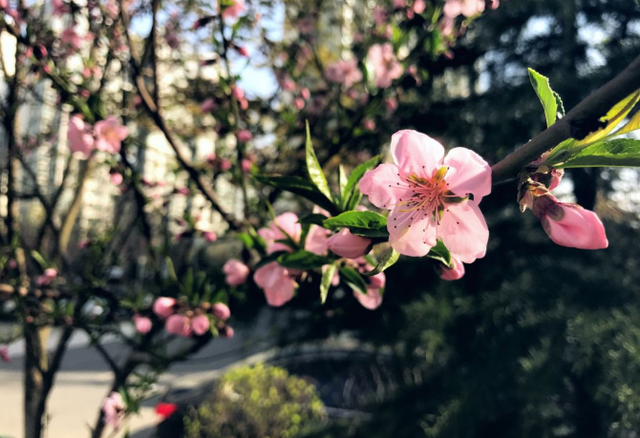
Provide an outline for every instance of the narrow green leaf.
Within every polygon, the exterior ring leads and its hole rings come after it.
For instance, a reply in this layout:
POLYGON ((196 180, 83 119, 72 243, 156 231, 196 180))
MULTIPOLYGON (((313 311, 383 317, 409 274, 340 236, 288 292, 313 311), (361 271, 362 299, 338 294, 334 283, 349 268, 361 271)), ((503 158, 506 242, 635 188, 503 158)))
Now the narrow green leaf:
POLYGON ((441 262, 447 266, 447 267, 451 267, 452 260, 451 258, 451 254, 442 241, 439 240, 435 246, 431 248, 430 252, 426 256, 428 257, 441 262))
POLYGON ((345 211, 352 210, 360 203, 361 195, 358 186, 360 180, 368 170, 375 168, 380 162, 383 156, 378 155, 363 163, 356 167, 351 173, 342 192, 343 208, 345 211))
POLYGON ((604 167, 640 167, 640 140, 632 139, 615 139, 607 142, 599 142, 587 147, 557 167, 565 168, 604 167))
POLYGON ((290 268, 304 270, 319 268, 330 262, 330 260, 325 257, 317 255, 311 252, 304 250, 294 252, 284 253, 277 258, 279 264, 285 267, 290 268))
POLYGON ((325 220, 324 224, 326 228, 335 229, 348 228, 354 234, 365 237, 388 237, 387 224, 387 219, 378 213, 367 211, 362 212, 358 211, 349 211, 325 220))
POLYGON ((318 225, 324 227, 324 225, 323 221, 327 219, 327 216, 320 214, 313 213, 315 214, 310 214, 303 217, 299 219, 299 223, 304 224, 313 224, 318 225))
POLYGON ((306 120, 306 162, 308 174, 311 180, 320 192, 329 199, 332 199, 332 195, 326 178, 315 153, 311 139, 309 123, 306 120))
POLYGON ((552 125, 557 121, 558 107, 558 102, 559 96, 550 87, 549 79, 529 67, 528 72, 530 81, 543 107, 547 127, 552 125))
POLYGON ((371 271, 364 273, 365 276, 372 276, 380 273, 384 271, 397 262, 400 256, 399 253, 389 246, 380 258, 374 269, 371 271))
POLYGON ((252 236, 251 236, 247 233, 239 233, 238 232, 237 237, 247 249, 252 249, 254 246, 254 240, 252 236))
POLYGON ((344 266, 339 268, 339 271, 342 278, 350 287, 364 294, 367 294, 367 285, 365 281, 360 274, 355 269, 348 267, 344 266))
POLYGON ((345 190, 348 180, 344 167, 341 163, 339 166, 339 188, 342 199, 344 199, 345 190))
POLYGON ((327 267, 323 273, 321 280, 320 288, 321 296, 321 302, 323 305, 326 301, 330 287, 331 287, 331 283, 335 275, 336 271, 338 267, 336 261, 332 264, 327 266, 327 267))
POLYGON ((335 206, 331 200, 319 191, 317 187, 311 182, 303 178, 288 176, 279 176, 253 175, 254 178, 260 182, 295 194, 301 196, 322 208, 334 214, 338 212, 335 206))
POLYGON ((32 257, 40 266, 43 270, 49 268, 49 264, 45 261, 41 254, 37 251, 33 250, 31 253, 32 257))
POLYGON ((600 121, 607 124, 603 128, 596 131, 578 142, 578 145, 584 145, 592 143, 605 138, 612 130, 622 122, 638 102, 640 99, 640 90, 637 90, 611 108, 606 115, 601 118, 600 121))
POLYGON ((178 282, 178 278, 175 269, 174 265, 170 257, 166 257, 165 261, 167 269, 169 276, 173 281, 178 282))

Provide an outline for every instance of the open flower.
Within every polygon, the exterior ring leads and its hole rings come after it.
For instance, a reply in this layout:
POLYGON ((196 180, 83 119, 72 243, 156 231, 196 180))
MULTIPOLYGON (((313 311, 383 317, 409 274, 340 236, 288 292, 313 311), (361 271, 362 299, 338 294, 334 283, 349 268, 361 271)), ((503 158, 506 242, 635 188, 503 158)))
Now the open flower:
POLYGON ((302 230, 302 228, 297 215, 293 213, 289 212, 278 216, 266 227, 259 230, 258 233, 265 241, 267 245, 267 251, 269 255, 276 251, 291 251, 291 248, 283 243, 277 242, 279 240, 285 240, 289 237, 296 243, 300 241, 302 230))
POLYGON ((112 392, 109 397, 104 400, 102 409, 104 414, 105 423, 113 428, 113 429, 118 430, 121 422, 125 415, 126 407, 120 393, 116 392, 112 392))
POLYGON ((363 77, 362 73, 358 68, 358 64, 356 59, 349 60, 339 60, 329 65, 325 70, 324 74, 327 80, 334 83, 343 84, 347 88, 348 88, 361 81, 363 77))
POLYGON ((491 192, 491 168, 477 153, 465 148, 454 148, 445 157, 443 145, 424 134, 410 130, 398 131, 392 136, 391 149, 395 164, 382 164, 375 169, 367 172, 359 184, 361 192, 369 196, 369 201, 377 207, 391 210, 387 223, 391 246, 401 254, 418 257, 426 255, 439 239, 463 262, 470 263, 485 255, 489 232, 483 216, 478 206, 482 198, 491 192))
POLYGON ((74 153, 78 155, 83 159, 88 159, 94 148, 94 141, 93 134, 91 131, 91 125, 86 123, 80 115, 77 114, 70 117, 68 127, 68 131, 67 136, 69 149, 74 153))
POLYGON ((446 2, 443 11, 444 15, 451 18, 454 18, 460 15, 464 15, 466 17, 471 17, 484 11, 485 7, 485 0, 446 0, 446 2))
POLYGON ((245 283, 250 270, 248 266, 239 260, 235 259, 229 259, 223 267, 223 271, 226 275, 225 280, 229 285, 233 286, 237 286, 245 283))
POLYGON ((267 302, 271 306, 278 307, 283 305, 293 298, 297 284, 293 277, 298 274, 284 267, 275 262, 271 262, 260 268, 254 273, 254 280, 258 286, 264 290, 267 302))
POLYGON ((386 88, 390 86, 392 81, 400 77, 403 72, 403 67, 398 61, 393 51, 393 47, 390 42, 383 44, 375 44, 371 46, 368 52, 368 58, 373 67, 373 71, 375 76, 375 83, 378 88, 386 88))
POLYGON ((118 153, 121 147, 121 143, 128 135, 128 130, 126 126, 122 126, 115 116, 109 116, 104 120, 100 121, 95 124, 96 146, 97 150, 106 151, 112 153, 118 153))

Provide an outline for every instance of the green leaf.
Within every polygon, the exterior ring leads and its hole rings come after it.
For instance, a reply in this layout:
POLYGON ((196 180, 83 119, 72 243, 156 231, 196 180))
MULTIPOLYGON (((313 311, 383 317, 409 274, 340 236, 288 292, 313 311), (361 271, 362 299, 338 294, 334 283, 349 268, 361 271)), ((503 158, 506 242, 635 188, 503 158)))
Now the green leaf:
POLYGON ((384 271, 397 262, 400 256, 399 253, 389 246, 384 252, 373 270, 368 272, 364 273, 365 276, 372 276, 380 273, 384 271))
POLYGON ((279 257, 284 254, 288 254, 288 252, 286 251, 276 251, 264 257, 254 266, 255 271, 256 270, 272 262, 278 261, 279 257))
POLYGON ((363 163, 358 166, 351 172, 343 190, 342 191, 343 209, 347 211, 352 210, 359 204, 361 196, 358 186, 360 180, 368 170, 375 168, 380 162, 383 156, 378 155, 363 163))
POLYGON ((430 252, 426 255, 428 257, 441 262, 447 266, 447 267, 451 267, 452 261, 451 254, 442 241, 439 240, 435 246, 431 248, 430 252))
POLYGON ((564 110, 562 102, 558 94, 551 89, 549 79, 529 67, 528 72, 530 81, 542 105, 544 110, 547 127, 551 126, 556 122, 558 113, 560 106, 562 114, 564 110))
POLYGON ((306 162, 308 174, 313 183, 321 193, 329 199, 332 199, 332 195, 326 178, 315 153, 311 139, 309 123, 306 120, 306 162))
POLYGON ((348 180, 344 167, 341 163, 339 166, 339 175, 338 181, 339 179, 339 188, 341 197, 344 193, 348 180))
POLYGON ((360 274, 355 269, 348 267, 343 266, 339 268, 340 275, 347 284, 352 288, 364 294, 367 294, 367 285, 365 281, 360 274))
POLYGON ((317 205, 334 214, 338 212, 332 201, 318 190, 318 188, 311 182, 303 178, 290 176, 279 176, 253 175, 254 178, 260 182, 295 194, 301 196, 317 205))
POLYGON ((38 251, 33 250, 31 253, 32 257, 40 266, 43 270, 44 270, 50 267, 49 265, 38 251))
POLYGON ((557 167, 563 168, 606 167, 640 167, 640 140, 632 139, 616 139, 606 142, 598 142, 587 147, 557 167))
POLYGON ((387 219, 378 213, 367 211, 362 212, 358 211, 349 211, 325 220, 324 224, 326 228, 334 229, 348 228, 353 234, 365 237, 388 237, 387 224, 387 219))
POLYGON ((637 90, 615 105, 608 111, 606 115, 599 119, 600 121, 607 124, 602 128, 587 136, 578 142, 578 145, 584 145, 592 143, 605 138, 613 129, 621 123, 638 102, 640 99, 640 90, 637 90))
POLYGON ((170 257, 166 257, 165 261, 167 269, 169 276, 173 281, 178 282, 178 278, 175 269, 174 265, 170 257))
POLYGON ((323 273, 320 286, 321 298, 321 302, 323 305, 326 301, 330 287, 331 287, 331 283, 335 275, 336 271, 338 267, 336 261, 332 264, 327 266, 326 270, 323 273))
POLYGON ((303 270, 308 270, 321 267, 330 262, 330 260, 325 257, 317 255, 311 252, 304 250, 294 252, 284 253, 278 257, 278 263, 284 267, 303 270))
POLYGON ((313 224, 318 225, 324 227, 324 225, 323 221, 327 219, 327 216, 321 214, 317 214, 313 213, 315 214, 310 214, 303 217, 299 219, 299 223, 304 224, 313 224))

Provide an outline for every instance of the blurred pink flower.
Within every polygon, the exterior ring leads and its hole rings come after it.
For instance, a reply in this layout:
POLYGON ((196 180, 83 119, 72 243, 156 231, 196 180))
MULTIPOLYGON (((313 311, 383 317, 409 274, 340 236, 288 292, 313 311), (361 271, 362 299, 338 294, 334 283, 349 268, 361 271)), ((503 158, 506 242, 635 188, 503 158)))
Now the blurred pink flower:
POLYGON ((206 113, 210 112, 214 107, 215 106, 214 101, 212 98, 208 98, 202 102, 200 106, 200 110, 201 112, 206 113))
POLYGON ((401 76, 403 72, 403 67, 398 61, 393 51, 393 46, 389 43, 385 43, 383 44, 375 44, 371 46, 368 52, 368 58, 372 65, 375 78, 376 86, 380 88, 386 88, 390 86, 393 81, 401 76))
POLYGON ((369 239, 352 234, 348 229, 344 228, 332 236, 327 241, 327 245, 328 249, 338 256, 350 259, 356 259, 365 255, 371 247, 372 243, 371 239, 369 239))
POLYGON ((8 347, 4 346, 2 347, 0 347, 0 361, 7 363, 11 362, 11 358, 8 351, 8 347))
POLYGON ((176 299, 169 297, 160 297, 155 300, 153 307, 153 312, 159 317, 163 319, 167 318, 175 313, 176 299))
POLYGON ((470 17, 483 12, 485 8, 485 0, 444 0, 446 1, 443 12, 446 17, 455 18, 460 15, 464 15, 466 17, 470 17))
POLYGON ((385 10, 379 5, 375 5, 372 12, 373 16, 373 19, 376 25, 379 25, 385 23, 387 19, 387 15, 385 10))
POLYGON ((245 283, 250 271, 249 267, 241 261, 236 259, 230 259, 224 264, 223 271, 227 277, 225 279, 227 283, 232 286, 237 286, 245 283))
POLYGON ((119 429, 121 422, 124 418, 126 410, 126 407, 120 393, 116 392, 112 392, 109 397, 104 400, 102 408, 104 415, 105 423, 110 426, 115 430, 119 429))
POLYGON ((94 148, 94 140, 90 124, 85 123, 81 115, 76 114, 70 117, 67 136, 69 148, 72 152, 77 154, 84 159, 88 159, 94 148))
POLYGON ((138 314, 134 314, 132 318, 134 326, 137 332, 144 334, 148 333, 152 327, 152 322, 148 317, 142 316, 138 314))
POLYGON ((247 129, 243 129, 237 132, 237 138, 240 143, 245 143, 249 141, 253 138, 253 136, 250 131, 246 130, 247 129))
POLYGON ((268 255, 276 251, 291 251, 291 248, 283 243, 277 242, 279 240, 284 240, 289 237, 295 242, 299 242, 301 237, 302 229, 297 215, 293 213, 289 212, 278 216, 270 223, 268 227, 261 228, 258 233, 266 242, 268 255))
POLYGON ((371 131, 375 130, 376 126, 375 122, 373 119, 369 118, 365 118, 363 121, 363 126, 365 129, 366 130, 371 131))
POLYGON ((231 326, 225 325, 225 326, 218 330, 221 337, 230 339, 234 337, 234 330, 231 326))
POLYGON ((196 335, 201 336, 208 332, 210 327, 210 321, 208 316, 204 315, 197 315, 191 319, 191 329, 196 335))
POLYGON ((226 19, 234 19, 238 17, 240 13, 246 10, 245 0, 231 0, 231 5, 226 7, 222 11, 222 17, 226 19))
POLYGON ((98 150, 104 151, 115 154, 119 152, 121 147, 121 143, 128 135, 128 130, 126 126, 121 125, 115 116, 110 116, 103 120, 100 121, 95 124, 96 146, 98 150))
POLYGON ((246 158, 244 158, 241 163, 241 167, 243 172, 247 173, 251 171, 253 164, 251 160, 246 158))
POLYGON ((228 159, 222 159, 220 163, 220 167, 222 171, 227 171, 231 169, 232 168, 232 164, 230 160, 228 159))
POLYGON ((305 100, 300 97, 294 99, 294 106, 297 108, 295 109, 302 110, 305 106, 305 100))
POLYGON ((226 304, 222 303, 218 302, 220 303, 215 303, 212 308, 212 312, 215 317, 220 320, 225 321, 231 316, 231 312, 229 308, 226 304))
POLYGON ((117 186, 118 186, 122 183, 124 179, 122 174, 118 172, 115 172, 110 174, 110 179, 111 183, 117 186))
POLYGON ((50 284, 57 276, 58 275, 58 271, 54 268, 47 268, 42 275, 38 277, 37 282, 38 286, 46 286, 50 284))
POLYGON ((60 38, 61 44, 65 46, 74 51, 77 51, 81 47, 84 40, 82 37, 80 37, 75 28, 76 27, 71 27, 66 29, 61 33, 60 38))
POLYGON ((415 0, 413 4, 412 8, 415 13, 420 14, 425 11, 426 5, 426 4, 424 0, 415 0))
POLYGON ((213 242, 217 240, 217 236, 215 232, 209 231, 204 231, 202 234, 203 238, 207 241, 209 242, 213 242))
POLYGON ((165 329, 168 333, 173 334, 179 336, 188 337, 191 335, 192 331, 190 318, 184 315, 175 314, 168 317, 165 324, 165 329))
POLYGON ((361 192, 369 196, 369 201, 379 208, 391 210, 387 224, 390 235, 389 243, 399 253, 410 256, 419 257, 426 255, 438 240, 442 240, 446 247, 466 264, 485 256, 489 233, 485 220, 478 206, 482 198, 491 192, 491 169, 487 162, 474 152, 465 148, 454 148, 445 156, 444 148, 440 143, 424 134, 409 130, 402 130, 392 136, 391 147, 394 163, 382 164, 375 169, 367 172, 359 184, 361 192))
POLYGON ((324 74, 327 80, 334 83, 344 84, 345 88, 349 88, 356 83, 360 82, 363 77, 362 73, 358 68, 358 63, 356 59, 351 59, 349 60, 339 60, 329 65, 325 70, 324 74))
POLYGON ((281 306, 292 299, 297 285, 292 274, 288 269, 283 267, 276 262, 272 262, 263 266, 257 270, 254 275, 254 280, 257 285, 264 290, 267 302, 270 306, 277 307, 281 306))
POLYGON ((452 256, 452 266, 448 267, 441 263, 438 263, 436 270, 441 279, 448 281, 458 280, 464 276, 465 270, 463 262, 453 255, 452 256))

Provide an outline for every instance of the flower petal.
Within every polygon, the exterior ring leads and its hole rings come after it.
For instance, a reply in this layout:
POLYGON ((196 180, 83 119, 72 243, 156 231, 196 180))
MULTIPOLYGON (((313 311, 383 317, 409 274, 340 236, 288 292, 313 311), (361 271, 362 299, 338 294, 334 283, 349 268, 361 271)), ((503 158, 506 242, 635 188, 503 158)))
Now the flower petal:
POLYGON ((431 217, 421 210, 409 212, 403 212, 400 208, 396 208, 390 214, 387 221, 387 228, 390 234, 389 242, 393 249, 404 255, 416 257, 420 257, 425 256, 436 243, 436 228, 431 217))
POLYGON ((478 154, 466 148, 453 148, 447 155, 444 160, 444 165, 448 167, 445 179, 448 184, 448 189, 458 196, 465 197, 469 193, 473 193, 475 202, 479 203, 482 197, 487 196, 491 191, 491 168, 487 162, 478 154))
POLYGON ((425 134, 412 130, 402 130, 393 134, 391 142, 391 153, 401 170, 410 175, 414 174, 416 175, 430 178, 437 169, 441 167, 444 155, 444 147, 438 142, 425 134))
POLYGON ((437 231, 439 237, 452 254, 456 255, 463 263, 471 263, 477 259, 485 256, 489 233, 487 225, 479 208, 475 202, 468 201, 463 203, 455 205, 450 205, 443 215, 437 231))
POLYGON ((413 194, 413 190, 408 187, 406 183, 400 178, 400 171, 397 165, 393 164, 382 164, 373 170, 367 171, 359 183, 359 188, 361 192, 369 197, 369 201, 378 208, 393 209, 401 198, 407 199, 413 194))

